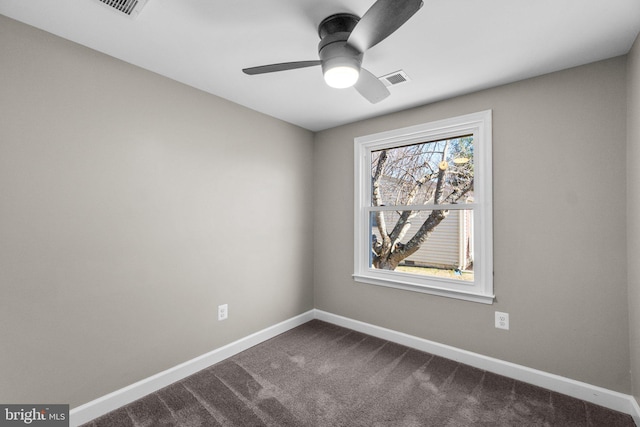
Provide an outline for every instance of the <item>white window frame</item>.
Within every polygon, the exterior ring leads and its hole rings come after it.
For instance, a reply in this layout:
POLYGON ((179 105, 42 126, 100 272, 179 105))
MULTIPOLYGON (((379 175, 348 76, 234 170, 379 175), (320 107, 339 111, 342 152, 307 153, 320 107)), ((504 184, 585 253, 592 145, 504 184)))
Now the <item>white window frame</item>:
MULTIPOLYGON (((493 291, 492 190, 492 110, 479 112, 447 119, 355 138, 354 143, 355 165, 354 266, 353 280, 365 283, 437 295, 488 304, 492 304, 495 297, 493 291), (394 271, 378 270, 370 267, 371 236, 370 213, 376 210, 397 210, 398 206, 382 207, 373 206, 371 198, 371 152, 383 149, 465 136, 472 134, 474 138, 474 201, 470 204, 447 205, 448 210, 473 208, 474 274, 473 283, 452 279, 422 276, 394 271)), ((437 206, 421 205, 420 209, 429 208, 433 209, 437 206)))

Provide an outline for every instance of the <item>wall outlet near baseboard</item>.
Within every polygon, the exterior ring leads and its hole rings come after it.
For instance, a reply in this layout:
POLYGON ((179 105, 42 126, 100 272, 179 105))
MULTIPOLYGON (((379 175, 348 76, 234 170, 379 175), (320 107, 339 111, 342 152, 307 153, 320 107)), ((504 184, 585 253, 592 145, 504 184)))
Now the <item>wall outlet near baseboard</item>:
POLYGON ((509 330, 509 314, 507 313, 495 311, 495 328, 509 330))
POLYGON ((218 319, 219 321, 224 320, 228 318, 228 304, 223 304, 218 306, 218 319))

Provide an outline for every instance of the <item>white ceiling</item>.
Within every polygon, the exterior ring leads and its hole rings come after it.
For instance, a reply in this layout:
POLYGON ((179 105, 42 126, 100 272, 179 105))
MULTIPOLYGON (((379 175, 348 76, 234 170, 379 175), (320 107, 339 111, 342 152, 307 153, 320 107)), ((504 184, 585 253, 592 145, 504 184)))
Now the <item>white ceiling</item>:
POLYGON ((363 66, 379 77, 403 69, 412 80, 390 88, 391 96, 376 105, 370 104, 353 89, 332 89, 324 83, 320 68, 316 67, 248 77, 241 68, 280 62, 317 59, 317 24, 333 13, 347 12, 362 16, 375 0, 149 0, 137 18, 133 19, 104 5, 97 0, 0 0, 0 13, 7 16, 178 81, 288 122, 316 131, 559 70, 627 53, 640 29, 640 0, 425 0, 423 8, 395 33, 365 54, 363 66))

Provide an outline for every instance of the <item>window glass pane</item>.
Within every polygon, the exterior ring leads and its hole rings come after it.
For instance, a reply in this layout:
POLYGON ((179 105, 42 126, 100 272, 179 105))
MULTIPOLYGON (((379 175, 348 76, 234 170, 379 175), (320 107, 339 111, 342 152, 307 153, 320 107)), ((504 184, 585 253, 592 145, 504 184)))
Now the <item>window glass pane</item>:
POLYGON ((473 135, 457 138, 416 144, 375 151, 371 153, 372 206, 378 206, 467 203, 473 202, 474 164, 473 160, 474 148, 473 135))
POLYGON ((370 213, 370 243, 369 268, 388 270, 424 276, 433 276, 473 282, 474 278, 473 267, 474 256, 473 227, 473 210, 423 210, 419 211, 379 211, 370 213))

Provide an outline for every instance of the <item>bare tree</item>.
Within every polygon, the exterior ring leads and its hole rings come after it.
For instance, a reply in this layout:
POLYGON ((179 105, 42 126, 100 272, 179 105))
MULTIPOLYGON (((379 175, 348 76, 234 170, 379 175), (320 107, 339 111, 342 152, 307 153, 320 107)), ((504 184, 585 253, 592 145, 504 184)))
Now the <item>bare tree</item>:
POLYGON ((436 227, 448 216, 449 211, 445 209, 437 209, 437 205, 455 204, 473 192, 473 142, 471 137, 417 144, 379 151, 372 153, 372 206, 397 206, 436 205, 424 220, 424 210, 408 209, 393 211, 374 211, 374 220, 380 239, 375 236, 372 242, 373 266, 379 269, 394 270, 400 262, 415 253, 425 242, 436 227), (406 243, 401 243, 412 228, 417 217, 419 221, 413 235, 406 243), (386 224, 389 219, 394 224, 386 224))

